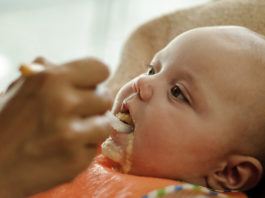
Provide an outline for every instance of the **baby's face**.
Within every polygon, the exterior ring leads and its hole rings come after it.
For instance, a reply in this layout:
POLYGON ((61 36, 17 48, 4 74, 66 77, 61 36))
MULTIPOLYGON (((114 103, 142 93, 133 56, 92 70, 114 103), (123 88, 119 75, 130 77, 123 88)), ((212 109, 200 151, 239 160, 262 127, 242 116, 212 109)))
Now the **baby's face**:
MULTIPOLYGON (((204 185, 202 178, 210 172, 215 171, 232 152, 237 152, 238 145, 237 143, 241 133, 246 128, 248 120, 243 107, 254 104, 256 88, 255 82, 256 74, 250 66, 253 62, 244 50, 218 32, 206 30, 201 31, 192 31, 178 37, 165 48, 155 55, 147 72, 139 76, 126 84, 117 95, 113 109, 114 114, 120 111, 129 111, 135 125, 133 149, 131 159, 132 165, 130 173, 140 175, 182 179, 188 181, 204 185)), ((113 131, 112 137, 116 143, 125 149, 127 142, 127 135, 113 131)))

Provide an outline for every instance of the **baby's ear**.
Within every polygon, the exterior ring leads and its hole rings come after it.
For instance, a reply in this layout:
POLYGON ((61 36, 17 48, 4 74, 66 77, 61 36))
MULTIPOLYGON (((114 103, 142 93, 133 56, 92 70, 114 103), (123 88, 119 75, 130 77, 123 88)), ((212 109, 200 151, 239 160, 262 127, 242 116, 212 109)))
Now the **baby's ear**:
MULTIPOLYGON (((242 190, 244 191, 250 189, 255 186, 257 185, 261 178, 262 177, 263 169, 261 164, 260 161, 253 157, 245 156, 240 155, 240 156, 236 155, 238 156, 230 156, 229 158, 221 170, 216 171, 213 175, 210 176, 209 180, 211 181, 210 183, 214 184, 218 184, 218 186, 220 186, 225 189, 236 190, 242 190)), ((211 184, 210 187, 212 187, 211 184)))

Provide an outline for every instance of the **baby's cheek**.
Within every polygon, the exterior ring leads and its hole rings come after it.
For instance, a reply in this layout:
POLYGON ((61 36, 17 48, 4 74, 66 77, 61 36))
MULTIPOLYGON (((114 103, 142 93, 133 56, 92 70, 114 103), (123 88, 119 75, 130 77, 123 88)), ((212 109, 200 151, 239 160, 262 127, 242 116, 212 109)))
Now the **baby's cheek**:
POLYGON ((135 136, 134 143, 133 143, 132 160, 135 163, 133 164, 146 163, 148 161, 150 161, 152 157, 151 152, 150 152, 152 149, 149 144, 149 141, 144 138, 144 136, 135 136))
POLYGON ((144 126, 140 126, 135 130, 134 149, 134 153, 136 157, 141 156, 143 157, 141 158, 151 159, 155 157, 157 155, 163 155, 163 146, 166 141, 167 143, 167 135, 161 130, 164 130, 160 128, 154 123, 155 124, 147 122, 144 126))
POLYGON ((136 137, 135 136, 134 142, 132 156, 132 162, 133 166, 138 166, 142 168, 146 166, 154 168, 155 167, 159 165, 159 161, 164 157, 165 157, 164 152, 161 148, 160 150, 160 145, 158 145, 153 137, 148 138, 144 135, 136 137))

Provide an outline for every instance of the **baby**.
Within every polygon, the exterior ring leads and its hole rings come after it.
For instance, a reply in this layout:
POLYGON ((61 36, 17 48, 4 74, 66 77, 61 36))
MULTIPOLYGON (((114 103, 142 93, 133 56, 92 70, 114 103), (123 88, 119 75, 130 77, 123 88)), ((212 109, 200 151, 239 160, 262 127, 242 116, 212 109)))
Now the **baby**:
POLYGON ((139 76, 124 85, 117 95, 112 111, 115 115, 119 112, 130 115, 133 121, 134 131, 130 133, 121 133, 114 129, 110 138, 102 145, 103 154, 111 159, 120 163, 124 171, 131 174, 176 179, 218 190, 247 190, 255 186, 262 179, 265 156, 265 146, 264 142, 265 132, 265 42, 264 37, 243 27, 228 26, 198 28, 181 34, 155 55, 146 73, 139 76))

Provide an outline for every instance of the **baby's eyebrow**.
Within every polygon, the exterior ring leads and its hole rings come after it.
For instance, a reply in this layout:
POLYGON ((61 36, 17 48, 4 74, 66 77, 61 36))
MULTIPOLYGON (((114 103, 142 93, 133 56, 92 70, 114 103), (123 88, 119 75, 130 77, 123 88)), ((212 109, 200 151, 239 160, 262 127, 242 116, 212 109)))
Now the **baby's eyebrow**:
POLYGON ((151 68, 149 67, 153 67, 154 66, 150 63, 145 62, 145 63, 142 64, 142 66, 146 69, 151 68))
POLYGON ((183 71, 179 72, 182 74, 180 74, 183 81, 183 84, 187 90, 188 93, 190 98, 190 102, 193 107, 199 114, 199 112, 203 113, 202 112, 210 111, 210 110, 212 107, 209 97, 209 94, 215 94, 211 92, 212 89, 205 89, 206 83, 203 79, 201 75, 197 73, 201 73, 198 71, 194 71, 187 69, 183 69, 183 71))
POLYGON ((156 69, 156 70, 160 70, 161 66, 161 64, 159 60, 154 60, 156 61, 152 60, 151 63, 144 62, 142 65, 142 68, 143 66, 145 70, 151 68, 149 67, 156 69))
POLYGON ((178 74, 180 77, 186 81, 190 82, 188 83, 196 84, 196 79, 194 73, 189 70, 185 68, 186 69, 179 69, 178 74))

